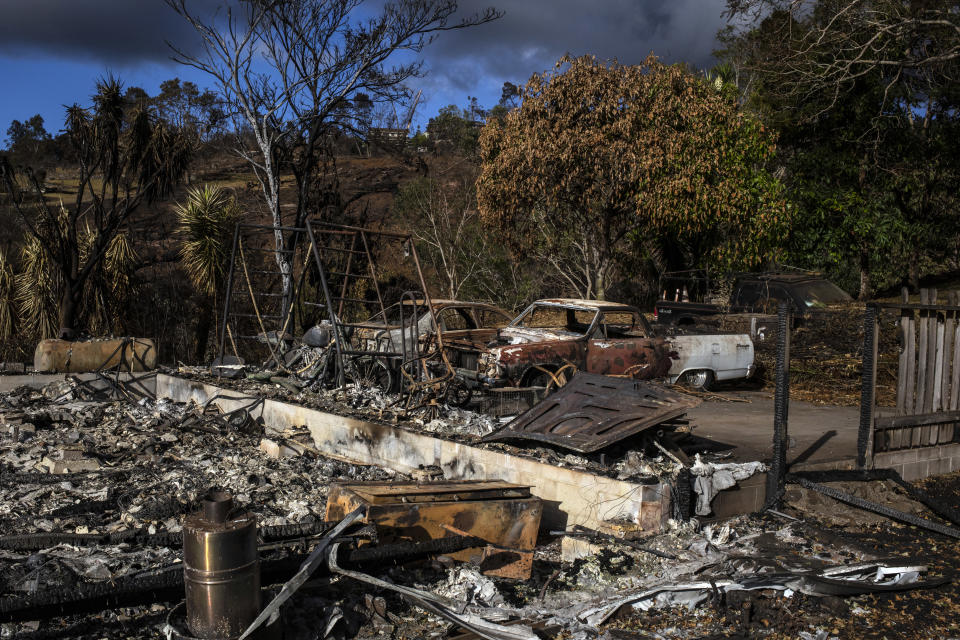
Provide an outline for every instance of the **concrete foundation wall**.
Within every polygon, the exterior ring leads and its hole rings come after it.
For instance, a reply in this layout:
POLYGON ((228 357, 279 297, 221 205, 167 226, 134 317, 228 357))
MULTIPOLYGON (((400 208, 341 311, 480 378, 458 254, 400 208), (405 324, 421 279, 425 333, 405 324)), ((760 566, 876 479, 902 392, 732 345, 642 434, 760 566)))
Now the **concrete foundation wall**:
MULTIPOLYGON (((536 460, 463 444, 397 427, 333 414, 289 403, 266 399, 254 413, 261 415, 268 430, 281 431, 289 427, 303 425, 308 428, 319 451, 360 464, 375 465, 406 473, 423 466, 438 465, 448 479, 501 480, 530 486, 532 493, 544 501, 543 528, 557 529, 579 524, 596 530, 603 521, 624 520, 640 524, 645 530, 658 531, 671 513, 670 487, 664 484, 643 485, 621 481, 581 471, 553 466, 536 460)), ((237 392, 198 382, 161 374, 157 378, 157 396, 180 402, 194 401, 202 404, 214 396, 220 396, 215 402, 223 409, 228 410, 249 404, 255 399, 243 397, 237 392)))
POLYGON ((949 473, 960 469, 960 443, 956 444, 943 444, 935 446, 899 451, 878 453, 873 456, 873 468, 892 468, 900 473, 904 480, 913 481, 925 478, 929 476, 949 473))

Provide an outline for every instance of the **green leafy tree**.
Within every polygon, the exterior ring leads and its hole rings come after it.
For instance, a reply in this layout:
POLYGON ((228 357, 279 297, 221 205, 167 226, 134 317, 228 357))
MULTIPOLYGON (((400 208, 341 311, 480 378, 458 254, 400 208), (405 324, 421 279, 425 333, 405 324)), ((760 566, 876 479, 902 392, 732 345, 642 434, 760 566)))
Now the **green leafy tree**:
POLYGON ((43 144, 51 139, 50 134, 45 130, 43 117, 38 114, 23 122, 14 119, 7 131, 7 139, 8 151, 23 156, 36 156, 40 151, 43 144))
POLYGON ((508 110, 518 107, 522 98, 523 87, 507 81, 505 81, 501 89, 501 97, 498 105, 503 107, 508 110))
POLYGON ((476 152, 480 130, 476 123, 480 121, 474 119, 478 111, 483 112, 480 108, 474 104, 473 108, 462 109, 455 105, 451 104, 441 108, 436 116, 429 119, 427 126, 427 135, 435 148, 469 155, 476 152))
POLYGON ((773 137, 723 93, 680 66, 666 66, 651 56, 640 66, 605 64, 592 57, 562 58, 553 72, 533 76, 524 88, 521 106, 485 127, 480 138, 481 173, 478 183, 479 207, 487 223, 502 228, 515 245, 539 253, 579 296, 603 298, 620 271, 651 238, 668 248, 674 262, 696 262, 696 266, 751 267, 770 257, 788 216, 781 188, 765 167, 774 150, 773 137))
POLYGON ((227 117, 221 106, 216 94, 208 89, 201 91, 195 83, 174 78, 161 83, 159 94, 152 99, 158 110, 160 116, 170 124, 182 130, 193 138, 197 146, 208 141, 214 136, 223 131, 227 121, 227 117))
POLYGON ((918 1, 890 0, 727 0, 727 14, 732 24, 739 25, 724 33, 727 40, 733 34, 749 37, 743 42, 760 55, 752 55, 746 68, 772 79, 767 89, 795 104, 805 103, 807 115, 823 113, 845 100, 845 96, 862 78, 871 77, 881 85, 881 98, 871 116, 882 116, 885 107, 894 104, 908 93, 931 94, 954 88, 960 63, 960 4, 955 0, 918 1))
POLYGON ((791 263, 825 270, 858 291, 861 299, 869 298, 875 286, 902 282, 907 274, 918 285, 921 263, 943 263, 955 252, 958 229, 955 216, 958 181, 956 143, 959 121, 956 86, 942 76, 960 70, 950 52, 960 51, 956 14, 932 3, 806 1, 790 3, 746 0, 727 3, 741 26, 720 33, 725 48, 717 54, 749 78, 744 94, 748 106, 777 132, 783 179, 797 208, 791 239, 791 263), (915 29, 932 20, 921 36, 915 29))

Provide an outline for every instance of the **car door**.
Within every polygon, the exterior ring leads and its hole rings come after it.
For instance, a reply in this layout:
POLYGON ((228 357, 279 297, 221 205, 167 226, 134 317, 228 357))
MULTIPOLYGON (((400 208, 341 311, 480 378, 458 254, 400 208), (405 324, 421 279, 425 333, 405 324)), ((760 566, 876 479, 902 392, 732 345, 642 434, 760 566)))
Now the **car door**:
POLYGON ((732 305, 731 311, 736 313, 741 312, 750 312, 755 311, 761 297, 761 290, 760 283, 752 282, 745 282, 738 285, 736 297, 732 305))
POLYGON ((623 310, 601 312, 587 341, 587 371, 605 375, 625 375, 642 379, 658 376, 658 355, 651 339, 648 326, 636 311, 623 310))

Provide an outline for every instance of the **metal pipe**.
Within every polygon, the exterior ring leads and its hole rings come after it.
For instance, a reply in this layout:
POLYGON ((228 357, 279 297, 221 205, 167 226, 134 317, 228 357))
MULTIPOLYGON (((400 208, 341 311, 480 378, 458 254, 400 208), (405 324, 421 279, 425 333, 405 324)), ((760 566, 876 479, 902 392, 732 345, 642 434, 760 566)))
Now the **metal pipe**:
POLYGON ((226 336, 228 317, 232 296, 233 276, 235 265, 235 259, 237 248, 241 223, 237 223, 235 227, 230 260, 225 291, 224 310, 221 322, 220 342, 218 355, 222 364, 225 353, 226 336))
MULTIPOLYGON (((872 461, 872 451, 868 451, 874 426, 874 409, 876 388, 878 308, 874 306, 867 306, 864 316, 864 335, 862 359, 861 403, 860 407, 857 444, 857 469, 864 469, 867 465, 868 459, 872 461)), ((928 384, 933 384, 932 379, 928 384)))

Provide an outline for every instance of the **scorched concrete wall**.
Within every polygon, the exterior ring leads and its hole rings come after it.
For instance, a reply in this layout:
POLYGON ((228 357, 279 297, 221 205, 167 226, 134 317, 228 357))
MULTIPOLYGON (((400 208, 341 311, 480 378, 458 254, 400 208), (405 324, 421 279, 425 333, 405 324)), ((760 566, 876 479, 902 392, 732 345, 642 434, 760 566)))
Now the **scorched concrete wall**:
MULTIPOLYGON (((532 493, 544 501, 543 527, 552 529, 563 528, 578 524, 595 529, 600 527, 603 521, 624 520, 640 524, 645 530, 658 531, 671 513, 670 488, 665 484, 644 485, 621 481, 572 469, 558 467, 531 459, 463 444, 393 426, 336 415, 294 404, 266 399, 254 414, 261 415, 268 430, 279 432, 289 427, 304 425, 308 428, 319 451, 360 464, 376 465, 404 473, 423 467, 437 465, 443 470, 447 479, 501 480, 530 486, 532 493)), ((217 395, 215 402, 223 409, 228 410, 250 404, 255 398, 205 383, 159 374, 157 378, 157 396, 181 402, 203 403, 217 395)))

